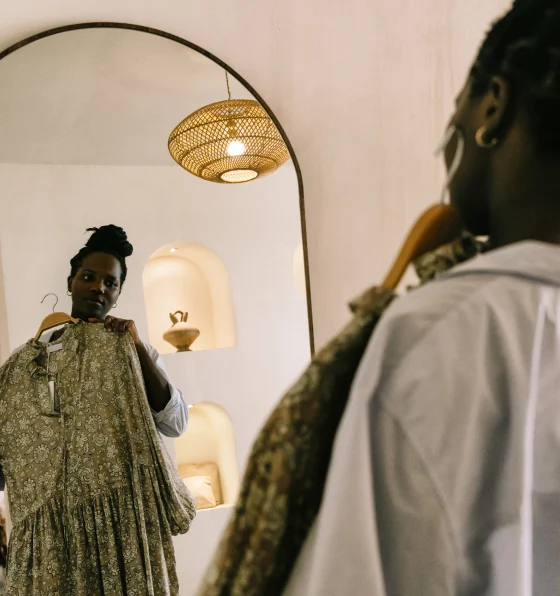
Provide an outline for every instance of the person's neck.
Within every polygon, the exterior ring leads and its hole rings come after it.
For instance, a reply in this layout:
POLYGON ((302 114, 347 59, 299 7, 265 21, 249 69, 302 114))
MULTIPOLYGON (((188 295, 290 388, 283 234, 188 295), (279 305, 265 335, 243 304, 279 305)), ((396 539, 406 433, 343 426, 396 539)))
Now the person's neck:
POLYGON ((535 241, 552 244, 560 244, 560 178, 558 174, 560 167, 560 157, 556 154, 545 154, 541 151, 527 150, 527 139, 521 139, 518 149, 507 156, 508 168, 502 167, 502 175, 494 179, 490 194, 494 198, 490 214, 490 228, 493 247, 499 247, 523 241, 535 241))
POLYGON ((551 210, 544 213, 535 205, 518 205, 514 208, 503 209, 493 213, 492 218, 490 239, 494 248, 500 247, 523 241, 530 240, 560 245, 560 206, 555 211, 551 210))
POLYGON ((84 322, 88 322, 88 318, 82 314, 73 309, 72 310, 70 316, 74 319, 83 321, 84 322))
POLYGON ((503 201, 497 200, 490 214, 490 236, 493 247, 499 247, 523 241, 531 240, 545 243, 560 244, 560 180, 555 176, 547 185, 542 177, 540 188, 528 188, 525 180, 519 180, 513 195, 511 185, 507 194, 508 199, 503 201))

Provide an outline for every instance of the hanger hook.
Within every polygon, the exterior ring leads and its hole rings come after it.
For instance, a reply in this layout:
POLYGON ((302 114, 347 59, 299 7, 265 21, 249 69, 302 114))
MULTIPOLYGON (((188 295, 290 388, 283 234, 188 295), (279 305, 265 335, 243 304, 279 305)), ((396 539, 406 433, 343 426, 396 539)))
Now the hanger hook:
POLYGON ((57 295, 53 293, 47 293, 49 294, 45 295, 41 302, 41 304, 43 304, 46 298, 50 296, 54 296, 56 300, 53 306, 52 311, 54 313, 59 300, 57 295))

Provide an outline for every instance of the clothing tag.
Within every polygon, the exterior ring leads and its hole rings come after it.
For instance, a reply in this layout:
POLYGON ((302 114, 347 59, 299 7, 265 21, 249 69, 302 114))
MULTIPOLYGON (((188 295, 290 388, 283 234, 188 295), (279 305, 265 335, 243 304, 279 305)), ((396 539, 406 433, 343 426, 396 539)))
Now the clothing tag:
POLYGON ((49 390, 49 394, 51 401, 53 412, 55 409, 55 382, 52 380, 48 382, 49 390))
POLYGON ((47 348, 47 352, 50 353, 56 352, 61 350, 63 347, 63 345, 61 344, 54 344, 56 345, 48 346, 47 348))

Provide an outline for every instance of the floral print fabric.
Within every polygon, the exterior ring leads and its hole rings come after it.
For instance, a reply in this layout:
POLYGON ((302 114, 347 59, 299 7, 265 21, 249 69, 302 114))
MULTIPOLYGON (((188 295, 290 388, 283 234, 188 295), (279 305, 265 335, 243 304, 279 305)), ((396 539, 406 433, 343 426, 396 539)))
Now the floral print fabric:
POLYGON ((149 408, 139 361, 130 336, 106 332, 101 325, 77 323, 67 327, 61 339, 49 345, 62 348, 47 354, 47 346, 31 341, 0 368, 0 459, 6 478, 13 524, 8 554, 6 596, 89 596, 94 594, 140 596, 162 596, 179 594, 171 535, 187 532, 195 515, 194 501, 179 476, 157 433, 149 408), (54 397, 49 391, 49 378, 55 381, 54 397))
MULTIPOLYGON (((282 594, 296 560, 320 507, 335 436, 347 402, 354 376, 377 322, 396 296, 392 291, 374 286, 350 305, 354 316, 346 328, 315 356, 308 369, 294 386, 282 399, 266 423, 254 444, 235 512, 199 592, 199 596, 273 596, 282 594)), ((466 236, 458 241, 422 257, 415 267, 422 283, 436 277, 453 266, 469 259, 480 252, 481 245, 471 237, 466 236)))

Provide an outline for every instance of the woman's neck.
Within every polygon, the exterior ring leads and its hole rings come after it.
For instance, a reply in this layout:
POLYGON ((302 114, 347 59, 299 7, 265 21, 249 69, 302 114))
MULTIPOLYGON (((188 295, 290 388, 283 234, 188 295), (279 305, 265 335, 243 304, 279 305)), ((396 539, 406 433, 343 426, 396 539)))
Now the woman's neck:
POLYGON ((553 244, 560 244, 560 194, 557 200, 557 205, 553 206, 538 200, 531 202, 522 202, 504 205, 502 209, 495 209, 491 216, 491 240, 493 248, 500 247, 523 241, 530 240, 553 244))

